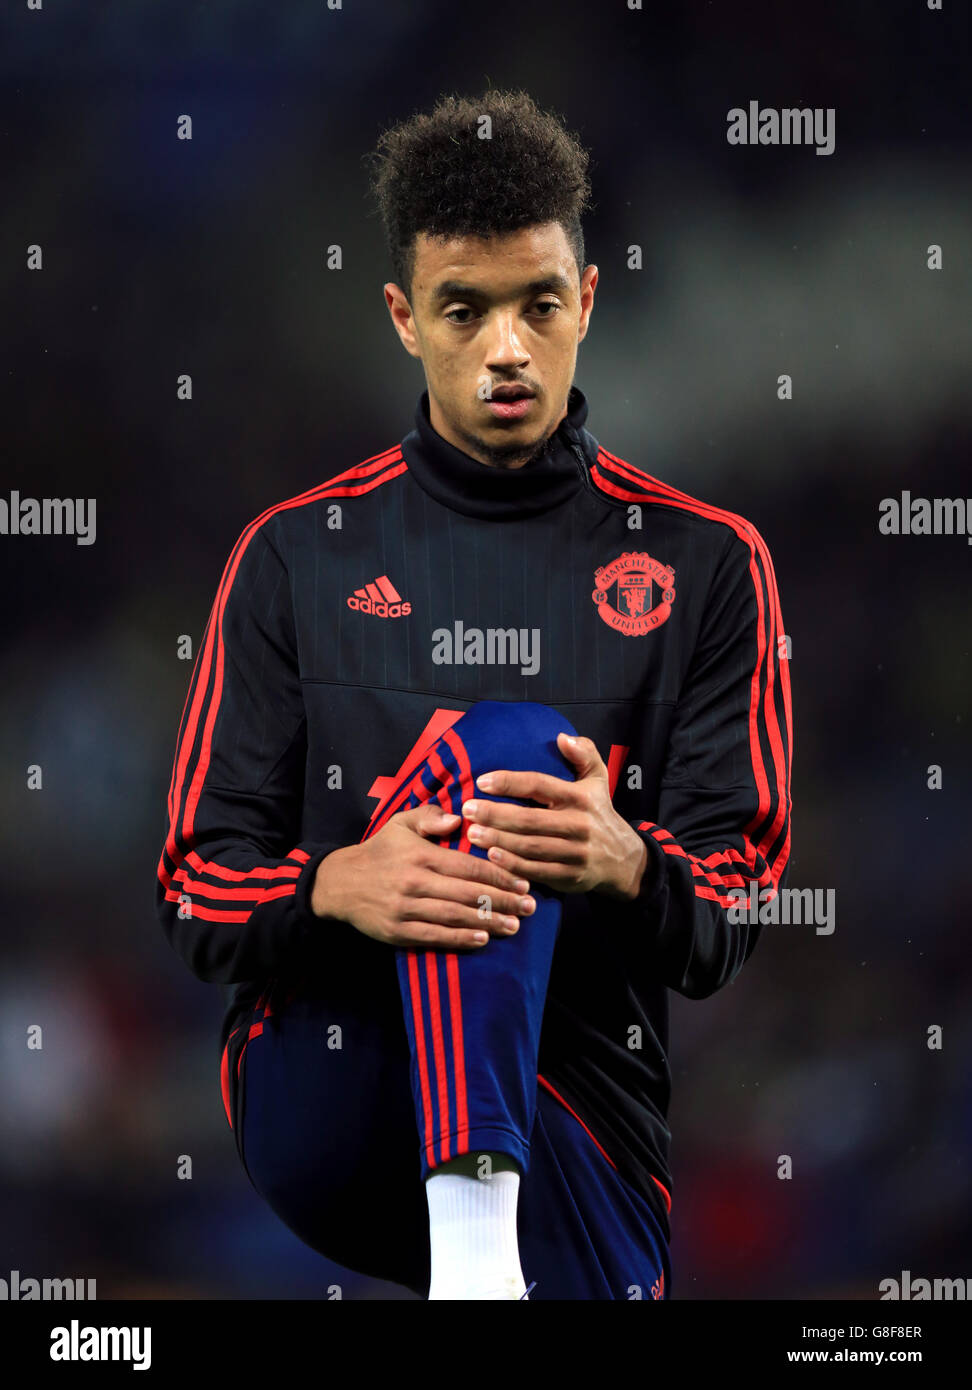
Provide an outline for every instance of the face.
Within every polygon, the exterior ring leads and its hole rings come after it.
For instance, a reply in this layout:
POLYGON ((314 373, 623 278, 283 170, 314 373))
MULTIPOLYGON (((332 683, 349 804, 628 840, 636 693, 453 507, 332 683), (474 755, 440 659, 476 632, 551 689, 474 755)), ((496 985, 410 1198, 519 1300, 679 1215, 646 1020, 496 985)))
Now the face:
POLYGON ((588 265, 581 279, 564 230, 559 223, 547 223, 488 239, 474 236, 443 239, 417 236, 411 302, 397 284, 385 284, 384 293, 393 322, 408 353, 422 361, 429 393, 431 425, 444 439, 484 463, 517 468, 540 451, 566 414, 567 396, 573 380, 578 345, 586 333, 598 276, 597 267, 588 265))

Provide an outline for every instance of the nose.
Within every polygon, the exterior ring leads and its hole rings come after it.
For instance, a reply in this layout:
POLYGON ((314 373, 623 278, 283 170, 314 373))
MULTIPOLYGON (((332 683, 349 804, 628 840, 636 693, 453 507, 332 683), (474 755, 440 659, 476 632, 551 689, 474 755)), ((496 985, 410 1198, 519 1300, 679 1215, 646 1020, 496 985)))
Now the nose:
POLYGON ((517 333, 514 311, 496 312, 491 328, 485 365, 490 370, 508 372, 513 369, 521 369, 529 363, 530 357, 517 333))

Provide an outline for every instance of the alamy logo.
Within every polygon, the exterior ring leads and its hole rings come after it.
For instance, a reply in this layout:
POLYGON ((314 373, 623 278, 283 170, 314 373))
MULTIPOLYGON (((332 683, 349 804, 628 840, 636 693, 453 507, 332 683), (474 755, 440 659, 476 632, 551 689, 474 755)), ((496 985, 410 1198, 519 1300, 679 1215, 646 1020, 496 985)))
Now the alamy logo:
POLYGON ((347 606, 353 610, 372 614, 384 618, 391 618, 410 615, 411 604, 403 600, 388 576, 383 574, 362 588, 356 589, 352 595, 347 598, 347 606))
POLYGON ((734 925, 779 924, 814 925, 816 935, 831 935, 835 929, 835 890, 783 888, 765 887, 761 891, 757 880, 749 880, 749 896, 744 887, 734 887, 727 890, 726 897, 734 901, 727 908, 727 920, 734 925))
POLYGON ((831 155, 835 146, 834 121, 836 108, 760 108, 758 101, 750 100, 748 111, 741 108, 731 108, 727 114, 728 123, 727 142, 733 145, 816 145, 816 155, 831 155))
POLYGON ((972 1278, 912 1278, 910 1270, 902 1270, 899 1282, 898 1278, 886 1278, 879 1282, 880 1299, 895 1301, 923 1301, 930 1300, 953 1301, 966 1301, 972 1298, 972 1278))
POLYGON ((92 545, 96 538, 96 499, 22 498, 19 491, 11 491, 9 502, 0 496, 0 535, 75 535, 77 545, 92 545))
POLYGON ((645 552, 625 552, 605 567, 599 567, 595 574, 595 588, 591 596, 600 617, 610 626, 625 635, 642 635, 658 627, 668 619, 675 596, 674 569, 654 559, 645 552), (656 602, 654 597, 655 585, 660 589, 660 601, 656 602))
POLYGON ((0 1276, 0 1301, 29 1301, 33 1300, 72 1301, 96 1300, 96 1278, 49 1278, 21 1277, 20 1270, 12 1270, 8 1281, 0 1276))
POLYGON ((878 525, 879 533, 887 535, 942 535, 965 534, 972 545, 972 499, 960 498, 938 498, 912 497, 910 491, 902 491, 900 498, 884 498, 879 505, 880 519, 878 525))
POLYGON ((69 1327, 59 1326, 52 1329, 50 1355, 51 1361, 132 1361, 134 1370, 146 1370, 151 1368, 151 1328, 80 1326, 78 1319, 73 1319, 69 1327))
POLYGON ((453 629, 437 628, 432 632, 433 644, 432 659, 435 664, 468 664, 472 665, 495 664, 519 665, 521 675, 535 675, 539 669, 539 649, 540 629, 465 628, 461 621, 455 621, 453 629))

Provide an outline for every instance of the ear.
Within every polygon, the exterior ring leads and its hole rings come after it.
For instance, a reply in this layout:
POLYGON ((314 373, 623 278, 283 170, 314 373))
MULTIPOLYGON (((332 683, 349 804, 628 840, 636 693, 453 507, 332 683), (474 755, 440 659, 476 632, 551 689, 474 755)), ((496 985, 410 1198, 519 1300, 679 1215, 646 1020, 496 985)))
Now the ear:
POLYGON ((383 294, 394 326, 407 352, 417 358, 421 356, 415 331, 412 310, 404 291, 395 283, 389 282, 383 286, 383 294))
POLYGON ((582 341, 586 334, 593 305, 594 292, 598 281, 598 269, 594 264, 586 267, 580 285, 580 296, 581 310, 578 329, 578 342, 582 341))

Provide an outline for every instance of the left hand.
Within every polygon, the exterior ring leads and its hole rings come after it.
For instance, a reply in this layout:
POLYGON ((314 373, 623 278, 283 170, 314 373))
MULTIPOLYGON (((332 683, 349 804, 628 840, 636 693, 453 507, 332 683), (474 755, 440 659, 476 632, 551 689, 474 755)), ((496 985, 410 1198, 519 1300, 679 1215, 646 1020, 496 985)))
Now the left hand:
POLYGON ((570 781, 548 774, 526 771, 497 770, 476 779, 476 786, 493 795, 540 801, 541 807, 526 807, 490 801, 466 801, 461 812, 470 823, 469 841, 489 851, 488 857, 502 868, 565 893, 599 892, 629 900, 636 898, 647 861, 647 849, 637 832, 615 811, 612 803, 607 769, 592 740, 579 735, 572 745, 565 733, 558 734, 558 749, 576 770, 576 780, 570 781))

